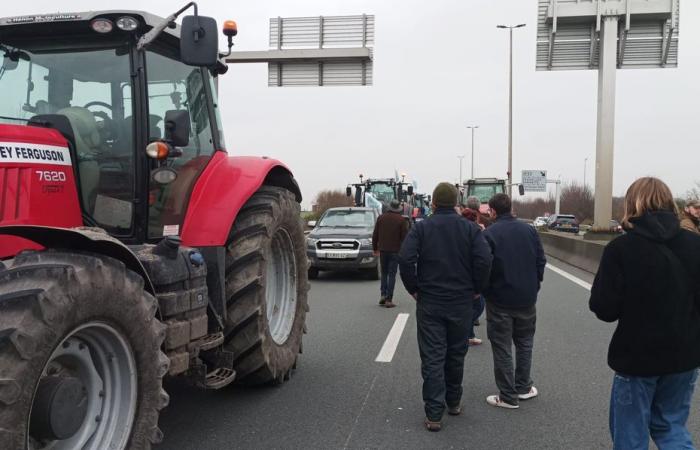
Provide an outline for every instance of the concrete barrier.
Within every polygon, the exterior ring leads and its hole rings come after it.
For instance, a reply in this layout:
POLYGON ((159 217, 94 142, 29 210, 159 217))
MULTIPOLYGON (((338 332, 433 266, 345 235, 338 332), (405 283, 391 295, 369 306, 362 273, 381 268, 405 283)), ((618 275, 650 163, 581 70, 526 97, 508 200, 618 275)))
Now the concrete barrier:
POLYGON ((601 241, 584 241, 581 237, 566 235, 554 232, 540 232, 541 240, 546 254, 563 261, 573 266, 593 274, 597 272, 600 260, 602 256, 606 243, 601 241))

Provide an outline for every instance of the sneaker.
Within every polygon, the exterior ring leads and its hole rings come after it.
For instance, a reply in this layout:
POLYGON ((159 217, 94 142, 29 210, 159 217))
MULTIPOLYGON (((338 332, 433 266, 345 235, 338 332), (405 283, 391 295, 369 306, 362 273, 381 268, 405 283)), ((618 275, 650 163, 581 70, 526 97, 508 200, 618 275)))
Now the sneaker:
POLYGON ((513 405, 502 401, 498 395, 491 395, 486 398, 487 403, 492 406, 504 408, 509 409, 518 409, 520 405, 513 405))
POLYGON ((426 429, 431 432, 437 432, 441 431, 441 422, 439 421, 432 421, 426 418, 424 422, 426 429))
POLYGON ((393 303, 391 299, 387 299, 384 305, 385 308, 394 308, 396 305, 397 304, 393 303))
POLYGON ((474 346, 481 345, 483 341, 480 339, 475 337, 473 338, 468 339, 468 345, 470 346, 474 346))
POLYGON ((381 296, 379 301, 379 305, 382 306, 384 306, 386 302, 386 297, 382 296, 381 296))
POLYGON ((455 406, 448 406, 447 409, 448 414, 452 416, 457 416, 462 414, 462 404, 455 406))
POLYGON ((525 394, 519 394, 518 397, 521 400, 526 400, 531 399, 538 396, 538 391, 536 387, 532 385, 529 392, 525 394))

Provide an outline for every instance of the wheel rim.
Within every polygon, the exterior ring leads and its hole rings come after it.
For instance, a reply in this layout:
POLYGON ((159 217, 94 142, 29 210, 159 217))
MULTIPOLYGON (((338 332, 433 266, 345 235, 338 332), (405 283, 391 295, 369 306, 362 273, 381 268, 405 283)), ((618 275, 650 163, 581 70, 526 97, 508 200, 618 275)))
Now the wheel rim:
POLYGON ((29 426, 29 449, 103 449, 108 448, 121 449, 126 448, 135 417, 138 387, 135 358, 129 344, 123 334, 109 324, 102 322, 90 322, 77 328, 68 335, 53 352, 43 370, 39 385, 48 378, 64 377, 80 381, 87 406, 84 417, 77 431, 67 438, 58 440, 47 437, 45 428, 38 432, 37 417, 41 417, 43 404, 39 395, 35 394, 29 426))
POLYGON ((295 254, 292 239, 286 230, 280 229, 275 234, 271 242, 271 246, 266 265, 266 298, 267 318, 271 335, 274 342, 279 345, 283 345, 290 336, 296 313, 297 278, 295 254))

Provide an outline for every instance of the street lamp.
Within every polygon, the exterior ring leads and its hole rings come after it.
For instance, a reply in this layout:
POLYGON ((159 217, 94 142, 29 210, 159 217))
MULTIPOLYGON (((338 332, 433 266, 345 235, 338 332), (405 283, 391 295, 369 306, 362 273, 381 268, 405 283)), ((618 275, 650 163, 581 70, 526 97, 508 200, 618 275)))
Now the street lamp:
POLYGON ((459 171, 459 180, 458 182, 460 186, 463 184, 462 173, 462 164, 463 160, 465 157, 465 155, 461 155, 456 157, 460 160, 459 171))
POLYGON ((475 129, 477 129, 480 127, 477 125, 475 126, 467 126, 468 129, 471 129, 472 138, 471 153, 471 179, 474 179, 474 139, 475 129))
POLYGON ((519 24, 513 26, 497 25, 497 28, 502 29, 508 29, 510 36, 510 54, 509 61, 510 59, 509 72, 509 121, 508 144, 508 188, 509 196, 512 196, 512 127, 513 105, 513 28, 521 28, 526 26, 526 24, 519 24))

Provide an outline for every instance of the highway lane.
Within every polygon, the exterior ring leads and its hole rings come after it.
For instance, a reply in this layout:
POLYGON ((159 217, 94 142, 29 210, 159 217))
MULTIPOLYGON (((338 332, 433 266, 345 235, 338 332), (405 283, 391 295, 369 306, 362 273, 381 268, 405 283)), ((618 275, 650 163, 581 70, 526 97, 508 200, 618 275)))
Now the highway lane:
MULTIPOLYGON (((533 378, 541 393, 539 398, 523 403, 519 410, 509 411, 487 406, 485 396, 496 393, 493 381, 491 353, 488 343, 470 349, 466 359, 464 389, 465 414, 459 417, 446 417, 442 433, 429 433, 422 428, 423 413, 413 300, 397 285, 399 307, 389 310, 377 307, 378 282, 365 281, 354 275, 323 275, 311 285, 309 329, 299 367, 291 381, 280 387, 247 389, 237 387, 217 392, 205 392, 180 384, 169 383, 166 387, 171 395, 171 403, 160 419, 166 440, 158 448, 177 449, 267 448, 274 449, 421 449, 425 448, 484 449, 587 449, 610 448, 607 427, 608 401, 612 373, 606 364, 607 343, 614 327, 596 320, 587 308, 588 290, 548 269, 538 305, 538 331, 536 335, 533 378), (399 314, 410 314, 391 362, 374 362, 399 314)), ((700 444, 700 401, 696 395, 690 423, 696 442, 700 444)), ((590 283, 591 277, 558 261, 551 262, 590 283)), ((477 327, 477 335, 485 339, 485 326, 477 327)))

